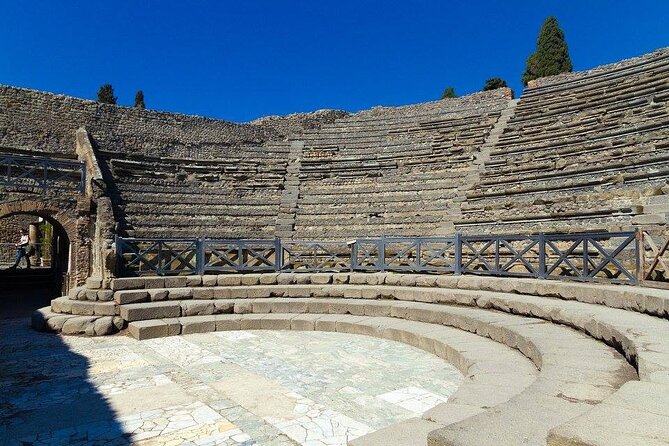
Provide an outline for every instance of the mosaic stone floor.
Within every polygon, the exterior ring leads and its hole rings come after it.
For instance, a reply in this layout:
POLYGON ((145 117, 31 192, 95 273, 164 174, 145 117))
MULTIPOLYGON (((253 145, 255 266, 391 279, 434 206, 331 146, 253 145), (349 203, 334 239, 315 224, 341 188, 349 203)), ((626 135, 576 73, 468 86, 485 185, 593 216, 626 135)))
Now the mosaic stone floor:
POLYGON ((419 414, 448 399, 463 379, 456 369, 438 358, 404 344, 361 336, 336 333, 265 331, 208 333, 138 342, 126 336, 99 338, 67 337, 37 333, 27 328, 25 320, 0 320, 0 445, 175 445, 278 446, 297 445, 316 446, 345 445, 346 441, 419 414))

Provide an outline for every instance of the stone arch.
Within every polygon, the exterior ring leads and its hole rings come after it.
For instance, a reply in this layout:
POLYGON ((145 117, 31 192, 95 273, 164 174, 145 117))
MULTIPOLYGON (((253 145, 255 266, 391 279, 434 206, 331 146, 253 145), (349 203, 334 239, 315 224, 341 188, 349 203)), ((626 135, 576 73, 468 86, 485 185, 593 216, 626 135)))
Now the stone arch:
POLYGON ((52 201, 40 199, 26 199, 0 203, 0 218, 21 214, 27 214, 41 217, 48 221, 61 231, 68 238, 70 250, 68 270, 68 281, 64 283, 65 293, 70 288, 84 283, 89 274, 90 266, 90 241, 88 237, 90 218, 86 215, 78 215, 76 206, 62 207, 52 201))

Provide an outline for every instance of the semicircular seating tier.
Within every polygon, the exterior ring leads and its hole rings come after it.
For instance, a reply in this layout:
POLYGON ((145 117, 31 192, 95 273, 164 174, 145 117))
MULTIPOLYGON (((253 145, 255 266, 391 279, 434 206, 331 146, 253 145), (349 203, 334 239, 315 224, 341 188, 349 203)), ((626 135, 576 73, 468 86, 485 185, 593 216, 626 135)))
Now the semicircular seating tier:
POLYGON ((540 79, 535 87, 526 89, 498 140, 484 160, 480 180, 472 190, 467 192, 462 207, 462 217, 456 221, 456 227, 467 232, 495 231, 516 232, 575 230, 615 230, 635 224, 665 224, 669 201, 662 193, 669 177, 669 50, 665 49, 644 56, 588 71, 540 79))
POLYGON ((453 233, 452 222, 459 213, 459 191, 471 183, 476 170, 473 162, 477 151, 484 142, 510 101, 507 90, 498 90, 465 97, 409 106, 389 108, 380 107, 338 119, 334 122, 300 136, 303 148, 299 177, 299 197, 295 202, 294 238, 342 238, 376 235, 428 235, 453 233))
POLYGON ((264 273, 115 279, 110 289, 79 288, 34 315, 34 328, 73 334, 106 334, 126 325, 130 334, 139 339, 221 330, 276 329, 337 331, 377 336, 405 342, 440 356, 456 365, 467 379, 452 399, 417 418, 389 427, 350 442, 354 446, 427 444, 431 446, 520 444, 537 445, 661 445, 669 441, 669 301, 666 291, 626 286, 612 286, 525 279, 383 273, 264 273))

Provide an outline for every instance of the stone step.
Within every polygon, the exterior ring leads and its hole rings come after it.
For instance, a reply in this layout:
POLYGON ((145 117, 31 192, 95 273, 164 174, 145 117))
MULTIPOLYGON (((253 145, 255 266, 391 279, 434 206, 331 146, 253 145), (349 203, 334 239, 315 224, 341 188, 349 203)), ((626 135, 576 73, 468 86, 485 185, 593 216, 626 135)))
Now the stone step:
POLYGON ((590 411, 551 430, 547 440, 548 446, 578 445, 589 446, 659 446, 669 444, 669 384, 641 382, 627 382, 616 393, 596 406, 590 411))
POLYGON ((114 316, 118 314, 117 310, 118 306, 115 302, 83 301, 73 300, 66 296, 64 296, 52 300, 50 308, 52 312, 56 313, 89 316, 97 315, 98 316, 114 316))
POLYGON ((90 336, 103 336, 116 333, 123 328, 124 322, 122 318, 118 316, 87 316, 67 314, 55 313, 51 311, 50 307, 44 307, 34 312, 31 319, 31 326, 35 329, 39 331, 53 332, 65 334, 80 334, 90 336))
MULTIPOLYGON (((156 288, 179 288, 186 287, 190 280, 190 286, 202 287, 251 285, 332 284, 389 285, 411 287, 416 286, 421 287, 498 292, 553 297, 644 313, 663 318, 669 318, 669 291, 659 289, 616 285, 591 284, 572 281, 541 280, 537 279, 485 277, 476 275, 436 275, 395 273, 391 272, 383 273, 344 272, 340 273, 316 273, 275 272, 255 274, 229 274, 194 276, 160 277, 118 278, 113 280, 111 284, 112 290, 140 290, 156 288)), ((140 301, 149 301, 148 296, 140 293, 140 301)))

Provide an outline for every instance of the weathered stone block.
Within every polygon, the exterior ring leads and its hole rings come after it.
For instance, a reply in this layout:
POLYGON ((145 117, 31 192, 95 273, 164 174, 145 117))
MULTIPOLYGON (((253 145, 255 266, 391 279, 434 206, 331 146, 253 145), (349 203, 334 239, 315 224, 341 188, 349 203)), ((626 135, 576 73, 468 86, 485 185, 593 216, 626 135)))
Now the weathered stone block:
POLYGON ((216 331, 216 316, 211 315, 207 316, 198 316, 182 317, 178 319, 182 327, 181 330, 181 334, 203 333, 216 331))
POLYGON ((164 278, 165 282, 165 288, 182 288, 187 286, 188 277, 186 276, 169 276, 171 277, 166 277, 164 278))
POLYGON ((88 279, 87 277, 85 284, 86 288, 91 289, 100 289, 102 285, 102 278, 98 277, 89 277, 88 279))
POLYGON ((144 278, 116 278, 111 281, 111 289, 114 291, 134 289, 139 289, 144 288, 144 278))
POLYGON ((101 289, 103 290, 98 290, 97 295, 97 300, 100 301, 112 301, 113 299, 114 292, 111 290, 105 289, 101 289))
POLYGON ((169 293, 169 289, 149 289, 148 291, 149 297, 151 301, 162 301, 167 299, 169 293))
POLYGON ((193 294, 193 289, 189 288, 169 288, 168 299, 171 300, 176 300, 191 299, 193 294))
POLYGON ((203 276, 202 277, 202 286, 207 287, 213 287, 217 285, 217 281, 218 277, 215 275, 205 275, 203 276))
POLYGON ((145 277, 144 280, 145 284, 144 285, 146 289, 161 288, 165 288, 165 278, 163 277, 145 277))
POLYGON ((149 303, 140 303, 124 305, 120 307, 120 316, 125 320, 130 322, 135 321, 152 319, 173 318, 181 315, 181 305, 177 302, 151 302, 149 303))
POLYGON ((148 320, 144 321, 136 321, 128 324, 128 331, 135 339, 142 340, 164 337, 168 336, 168 324, 161 320, 148 320))
POLYGON ((186 276, 186 286, 189 287, 198 287, 202 285, 202 276, 196 275, 192 275, 194 276, 186 276))
POLYGON ((277 283, 277 278, 279 273, 263 273, 262 275, 261 273, 259 280, 259 284, 264 285, 273 285, 277 283))
POLYGON ((181 302, 181 314, 184 316, 210 315, 214 314, 214 310, 215 306, 213 301, 198 301, 194 300, 192 301, 185 301, 181 302))
POLYGON ((218 315, 215 317, 216 325, 216 331, 241 330, 241 315, 226 314, 224 315, 218 315))
POLYGON ((116 303, 121 305, 126 304, 141 302, 148 300, 149 296, 148 292, 144 290, 127 290, 123 291, 116 291, 114 294, 114 299, 116 303))
POLYGON ((241 285, 248 286, 252 286, 257 285, 259 284, 260 274, 243 274, 241 278, 241 285))
POLYGON ((238 274, 221 274, 217 276, 217 284, 220 286, 237 286, 241 285, 242 275, 238 274))
MULTIPOLYGON (((117 313, 118 306, 111 302, 107 302, 103 303, 94 303, 94 314, 102 316, 115 316, 117 313)), ((97 334, 97 329, 96 332, 97 334)))
POLYGON ((332 273, 313 273, 315 274, 311 274, 311 283, 314 284, 330 284, 332 281, 332 273))
POLYGON ((214 288, 210 287, 206 287, 202 287, 193 288, 192 291, 192 299, 213 299, 214 297, 214 288))

